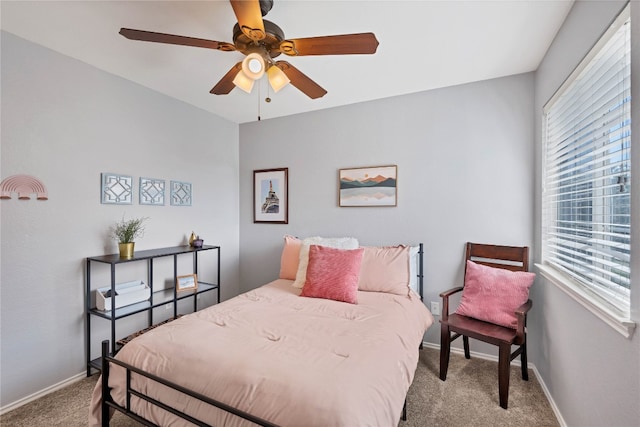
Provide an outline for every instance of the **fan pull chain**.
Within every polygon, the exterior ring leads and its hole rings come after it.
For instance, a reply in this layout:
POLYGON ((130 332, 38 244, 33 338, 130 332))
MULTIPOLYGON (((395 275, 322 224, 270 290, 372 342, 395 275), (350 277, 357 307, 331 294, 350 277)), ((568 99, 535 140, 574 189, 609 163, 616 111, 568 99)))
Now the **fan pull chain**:
POLYGON ((261 96, 260 85, 260 81, 258 81, 258 99, 257 97, 258 103, 258 121, 262 120, 261 119, 261 114, 260 116, 261 109, 260 102, 261 96))

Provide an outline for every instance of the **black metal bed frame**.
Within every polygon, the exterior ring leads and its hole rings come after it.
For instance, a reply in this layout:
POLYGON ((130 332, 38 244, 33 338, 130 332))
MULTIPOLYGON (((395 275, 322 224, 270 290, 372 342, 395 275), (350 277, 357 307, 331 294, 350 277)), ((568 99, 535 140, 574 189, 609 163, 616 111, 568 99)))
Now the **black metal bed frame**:
MULTIPOLYGON (((102 353, 101 361, 102 375, 102 381, 101 388, 102 394, 101 415, 103 427, 108 427, 110 422, 110 409, 117 411, 147 426, 156 426, 154 424, 131 411, 131 397, 134 396, 169 412, 198 426, 205 427, 211 426, 166 404, 135 390, 131 386, 131 375, 135 373, 210 405, 264 427, 279 427, 277 425, 248 413, 186 388, 180 385, 144 371, 131 365, 116 359, 110 355, 109 340, 104 340, 101 347, 102 353), (126 370, 126 402, 124 406, 120 405, 113 401, 108 383, 111 362, 122 367, 126 370)), ((422 301, 423 299, 423 244, 419 243, 419 265, 418 272, 419 294, 422 301)), ((401 418, 404 422, 407 418, 407 406, 405 397, 401 418)), ((419 348, 422 349, 422 342, 419 348)))

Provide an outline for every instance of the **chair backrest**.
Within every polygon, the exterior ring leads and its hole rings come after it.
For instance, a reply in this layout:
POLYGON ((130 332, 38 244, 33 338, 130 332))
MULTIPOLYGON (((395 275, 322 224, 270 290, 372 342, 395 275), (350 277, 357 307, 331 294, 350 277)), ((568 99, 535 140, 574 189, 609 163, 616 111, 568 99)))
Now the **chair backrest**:
MULTIPOLYGON (((470 260, 478 264, 482 264, 487 266, 501 268, 513 271, 528 271, 528 247, 505 246, 495 245, 480 244, 468 242, 466 246, 466 260, 470 260)), ((465 263, 465 273, 466 271, 466 261, 465 263)))

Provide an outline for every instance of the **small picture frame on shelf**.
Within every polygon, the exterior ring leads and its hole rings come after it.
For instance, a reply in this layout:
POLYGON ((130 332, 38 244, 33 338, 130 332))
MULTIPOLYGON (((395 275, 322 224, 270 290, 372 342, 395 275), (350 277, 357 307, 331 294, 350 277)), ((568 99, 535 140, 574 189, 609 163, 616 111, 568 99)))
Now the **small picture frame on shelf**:
POLYGON ((183 275, 176 278, 176 288, 178 292, 185 291, 193 291, 197 290, 198 283, 196 274, 191 274, 187 275, 183 275))

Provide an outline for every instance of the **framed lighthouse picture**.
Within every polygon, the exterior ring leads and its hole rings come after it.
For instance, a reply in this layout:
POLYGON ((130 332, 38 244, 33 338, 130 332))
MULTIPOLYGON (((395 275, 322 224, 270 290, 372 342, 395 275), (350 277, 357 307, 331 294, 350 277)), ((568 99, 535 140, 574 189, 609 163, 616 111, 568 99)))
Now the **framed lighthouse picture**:
POLYGON ((288 168, 254 170, 254 223, 267 223, 288 224, 288 168))

